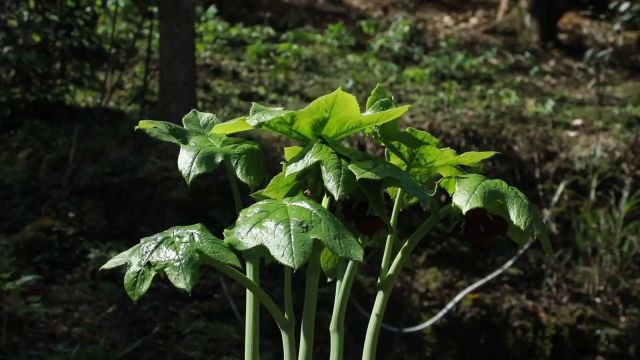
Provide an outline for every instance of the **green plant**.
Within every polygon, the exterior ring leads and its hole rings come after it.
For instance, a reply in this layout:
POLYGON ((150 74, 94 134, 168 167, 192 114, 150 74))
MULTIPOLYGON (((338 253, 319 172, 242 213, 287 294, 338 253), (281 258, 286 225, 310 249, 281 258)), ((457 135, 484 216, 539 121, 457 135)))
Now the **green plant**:
POLYGON ((453 149, 440 147, 438 139, 424 131, 413 129, 400 130, 398 119, 409 110, 409 106, 397 106, 393 97, 378 85, 367 99, 365 113, 361 112, 356 98, 340 89, 319 98, 303 109, 294 111, 254 103, 248 115, 222 123, 215 115, 193 111, 183 118, 184 127, 157 121, 141 121, 138 127, 154 138, 179 144, 178 166, 188 184, 202 173, 213 171, 221 162, 226 166, 239 215, 234 225, 224 231, 224 241, 217 238, 202 225, 178 226, 141 240, 139 244, 119 254, 104 265, 105 270, 126 264, 125 290, 136 301, 147 291, 155 275, 163 274, 179 289, 191 291, 197 280, 200 265, 212 266, 247 288, 246 359, 258 359, 257 310, 259 300, 281 329, 284 359, 293 359, 296 353, 296 316, 293 305, 292 272, 306 267, 306 279, 298 353, 298 359, 312 359, 319 278, 322 274, 335 280, 335 295, 330 327, 331 359, 343 358, 346 312, 352 284, 365 252, 382 239, 384 251, 379 270, 378 288, 363 347, 363 359, 374 359, 383 316, 394 283, 416 245, 435 227, 456 212, 465 214, 470 223, 480 208, 489 219, 485 230, 493 235, 507 235, 522 246, 530 238, 538 238, 548 251, 549 244, 538 214, 521 192, 502 181, 467 172, 493 156, 496 152, 470 152, 459 154, 453 149), (251 196, 258 201, 243 209, 236 178, 253 188, 260 185, 264 172, 259 149, 255 143, 228 135, 253 129, 261 129, 277 133, 300 144, 284 148, 283 170, 251 196), (279 306, 260 285, 258 271, 261 259, 273 260, 284 267, 284 307, 279 306), (401 212, 411 206, 421 208, 426 215, 424 220, 405 241, 401 241, 396 228, 401 212), (384 158, 347 146, 343 140, 362 131, 386 150, 384 158), (445 202, 440 200, 437 189, 442 189, 451 197, 445 202), (385 207, 386 195, 394 199, 391 213, 385 207), (242 267, 238 254, 244 255, 246 275, 239 271, 242 267), (355 214, 358 204, 364 204, 360 214, 355 214))
MULTIPOLYGON (((40 314, 44 314, 48 311, 42 305, 40 296, 28 295, 25 290, 31 285, 42 279, 37 275, 23 275, 15 280, 8 280, 12 277, 10 272, 0 274, 0 294, 5 305, 0 313, 2 316, 2 322, 0 326, 0 349, 5 349, 8 321, 9 315, 22 316, 32 316, 40 314)), ((24 325, 23 333, 27 331, 27 325, 24 325)))
POLYGON ((593 295, 608 288, 616 291, 624 285, 624 275, 633 269, 635 259, 640 250, 640 220, 636 219, 640 204, 640 191, 631 192, 631 181, 626 181, 618 200, 613 192, 608 194, 608 201, 598 200, 606 194, 598 194, 597 189, 600 185, 597 174, 590 180, 590 197, 581 207, 571 220, 579 266, 578 267, 586 292, 593 295))

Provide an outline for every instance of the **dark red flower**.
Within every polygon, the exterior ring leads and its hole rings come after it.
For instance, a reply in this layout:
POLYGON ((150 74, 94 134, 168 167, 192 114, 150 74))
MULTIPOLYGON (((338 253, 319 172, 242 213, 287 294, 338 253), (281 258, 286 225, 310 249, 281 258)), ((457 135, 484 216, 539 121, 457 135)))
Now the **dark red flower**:
POLYGON ((465 238, 478 248, 485 251, 494 246, 498 235, 505 235, 508 227, 508 224, 505 219, 497 215, 489 213, 486 209, 477 208, 469 210, 465 214, 465 219, 464 234, 465 238))

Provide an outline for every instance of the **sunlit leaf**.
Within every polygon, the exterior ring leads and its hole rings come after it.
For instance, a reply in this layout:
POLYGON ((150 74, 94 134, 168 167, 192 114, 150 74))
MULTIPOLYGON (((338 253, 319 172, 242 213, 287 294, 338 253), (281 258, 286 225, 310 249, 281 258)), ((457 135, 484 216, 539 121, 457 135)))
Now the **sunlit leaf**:
MULTIPOLYGON (((458 155, 455 150, 448 148, 440 148, 438 139, 427 132, 410 128, 404 131, 379 131, 378 134, 387 148, 390 162, 407 172, 425 188, 431 189, 440 177, 454 176, 464 174, 466 169, 478 167, 482 161, 493 157, 497 152, 469 152, 458 155)), ((417 200, 410 196, 405 196, 404 205, 409 206, 417 200)))
POLYGON ((277 200, 269 199, 258 202, 241 211, 234 227, 225 231, 225 241, 240 250, 244 250, 262 246, 266 248, 274 259, 283 264, 296 269, 306 263, 310 257, 314 239, 318 240, 335 254, 340 257, 358 261, 362 261, 363 251, 357 240, 334 215, 314 201, 300 194, 299 196, 277 200))
POLYGON ((188 226, 177 226, 151 236, 141 239, 140 243, 117 255, 106 263, 101 269, 109 269, 123 265, 127 266, 124 281, 125 289, 130 297, 134 300, 139 299, 148 289, 155 275, 163 272, 174 286, 190 293, 198 278, 200 265, 212 261, 231 266, 240 267, 240 262, 234 253, 220 240, 215 237, 201 223, 188 226))
POLYGON ((174 143, 180 145, 180 152, 178 156, 178 167, 185 181, 189 184, 200 175, 211 172, 217 168, 221 162, 228 161, 232 166, 237 177, 243 182, 253 188, 262 182, 265 172, 261 149, 257 143, 247 140, 216 134, 211 131, 221 121, 213 114, 191 110, 183 119, 184 128, 168 122, 145 120, 139 122, 138 128, 154 138, 160 140, 174 143))
POLYGON ((361 114, 357 99, 352 95, 338 89, 332 93, 321 97, 313 101, 309 106, 297 111, 291 111, 280 108, 268 107, 254 103, 250 115, 247 119, 247 123, 252 126, 264 128, 284 135, 292 139, 304 142, 312 141, 322 137, 335 140, 339 140, 359 131, 399 118, 408 110, 410 106, 404 106, 373 113, 367 113, 361 114))
POLYGON ((261 200, 269 198, 270 199, 281 199, 295 195, 301 191, 301 184, 297 179, 297 175, 294 174, 287 176, 284 170, 272 178, 265 188, 254 193, 252 196, 257 199, 261 200))
POLYGON ((302 152, 304 148, 299 146, 291 146, 289 147, 285 147, 284 150, 284 157, 285 161, 289 162, 290 161, 295 157, 302 152))
POLYGON ((381 84, 377 84, 368 97, 366 103, 366 112, 377 112, 386 110, 397 107, 391 93, 386 90, 381 84))
POLYGON ((222 134, 227 135, 240 132, 252 130, 254 126, 248 125, 246 117, 240 117, 235 119, 224 122, 216 124, 211 130, 211 134, 222 134))
POLYGON ((483 176, 475 174, 470 174, 442 179, 441 185, 452 197, 452 204, 465 214, 474 209, 485 209, 490 213, 504 218, 508 223, 507 235, 522 246, 530 237, 539 240, 546 251, 550 252, 551 248, 545 228, 537 211, 522 192, 499 179, 489 179, 483 176))

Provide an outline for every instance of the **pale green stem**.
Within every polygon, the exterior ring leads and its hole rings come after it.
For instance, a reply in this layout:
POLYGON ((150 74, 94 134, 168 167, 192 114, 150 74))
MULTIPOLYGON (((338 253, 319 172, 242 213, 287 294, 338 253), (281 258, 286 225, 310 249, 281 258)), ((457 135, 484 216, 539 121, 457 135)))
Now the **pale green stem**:
POLYGON ((218 261, 211 259, 211 264, 215 269, 229 277, 253 293, 269 313, 280 328, 287 328, 288 324, 288 321, 281 309, 269 295, 258 285, 242 273, 231 267, 218 261))
POLYGON ((316 311, 317 307, 317 298, 319 277, 321 272, 320 263, 320 254, 323 246, 316 240, 314 240, 313 248, 306 271, 306 279, 305 294, 302 318, 301 327, 300 342, 298 360, 311 360, 313 357, 313 349, 316 311))
POLYGON ((295 359, 296 352, 295 329, 295 315, 293 305, 292 276, 292 268, 284 265, 284 290, 285 312, 285 317, 288 323, 289 324, 285 332, 281 328, 283 348, 283 359, 287 360, 291 360, 295 359))
MULTIPOLYGON (((260 310, 259 306, 259 302, 252 292, 247 289, 246 293, 245 308, 245 341, 244 345, 245 355, 245 360, 259 360, 259 341, 260 319, 259 314, 260 310)), ((236 213, 239 214, 242 209, 242 201, 238 185, 237 177, 232 166, 228 160, 224 161, 233 197, 236 213)), ((260 262, 260 257, 248 251, 245 256, 246 262, 246 276, 257 285, 259 286, 260 282, 259 270, 260 262)))
POLYGON ((242 209, 242 201, 238 185, 237 177, 233 168, 229 161, 225 160, 225 165, 233 197, 234 205, 238 215, 242 209))
POLYGON ((400 210, 402 206, 403 190, 400 188, 398 188, 391 215, 390 222, 390 231, 386 239, 384 251, 378 280, 378 284, 380 284, 386 275, 392 258, 393 254, 394 243, 397 235, 396 232, 397 223, 399 216, 400 210))
MULTIPOLYGON (((228 276, 253 293, 269 313, 277 324, 281 332, 283 346, 284 360, 293 360, 295 357, 295 328, 293 320, 288 317, 282 312, 280 308, 266 292, 262 288, 240 272, 216 260, 212 260, 211 264, 215 269, 228 276)), ((291 293, 291 287, 287 286, 285 281, 285 290, 291 293)))
MULTIPOLYGON (((322 247, 320 241, 314 240, 311 255, 307 265, 305 293, 301 326, 300 343, 299 347, 298 360, 311 360, 313 357, 313 350, 316 312, 317 308, 317 302, 318 284, 321 271, 320 258, 322 247)), ((322 201, 322 207, 329 208, 330 198, 325 195, 322 201)))
MULTIPOLYGON (((259 360, 259 332, 260 328, 259 319, 259 310, 260 312, 259 301, 257 298, 251 291, 247 290, 246 292, 245 315, 245 360, 259 360)), ((260 276, 260 257, 254 254, 247 253, 246 258, 246 276, 256 284, 259 286, 260 276)))
POLYGON ((336 293, 330 326, 330 360, 342 360, 344 351, 345 319, 348 302, 352 286, 359 263, 353 261, 349 261, 345 268, 344 260, 341 260, 336 282, 336 293))
POLYGON ((415 247, 426 234, 445 217, 449 214, 452 206, 448 205, 440 209, 435 211, 409 238, 403 245, 391 264, 388 272, 380 284, 370 317, 364 344, 362 360, 376 360, 377 343, 385 310, 395 281, 397 277, 409 258, 411 253, 415 247))

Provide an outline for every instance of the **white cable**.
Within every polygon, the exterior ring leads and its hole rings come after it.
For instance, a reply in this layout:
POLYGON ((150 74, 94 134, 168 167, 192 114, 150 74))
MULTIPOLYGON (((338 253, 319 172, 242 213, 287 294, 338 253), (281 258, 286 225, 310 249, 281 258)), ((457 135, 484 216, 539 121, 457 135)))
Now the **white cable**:
POLYGON ((409 327, 397 327, 383 323, 381 327, 386 330, 398 333, 410 333, 420 331, 432 325, 439 320, 467 295, 488 282, 500 275, 515 263, 518 259, 531 245, 534 241, 534 239, 530 239, 522 248, 499 268, 486 276, 470 285, 459 293, 443 308, 434 316, 428 320, 420 324, 409 327))

